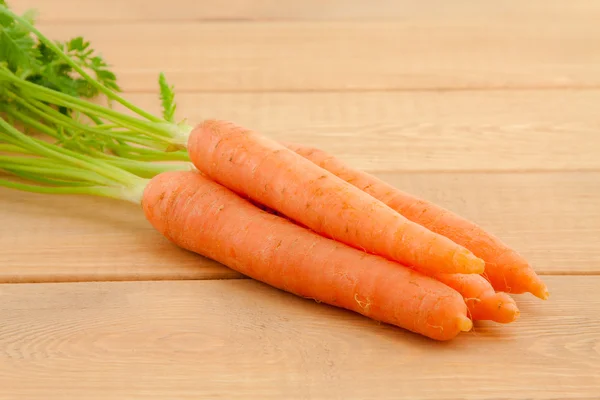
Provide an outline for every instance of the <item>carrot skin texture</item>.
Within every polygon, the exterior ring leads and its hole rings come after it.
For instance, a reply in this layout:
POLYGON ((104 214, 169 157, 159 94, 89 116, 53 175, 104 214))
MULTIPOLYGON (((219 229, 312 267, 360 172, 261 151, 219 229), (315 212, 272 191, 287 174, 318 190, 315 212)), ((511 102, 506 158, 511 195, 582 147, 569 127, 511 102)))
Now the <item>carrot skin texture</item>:
MULTIPOLYGON (((461 294, 468 308, 469 316, 473 321, 480 320, 490 320, 496 322, 505 324, 515 321, 520 316, 520 312, 514 299, 504 292, 495 292, 491 284, 482 275, 476 274, 452 274, 430 273, 425 272, 412 268, 441 282, 452 288, 461 294)), ((279 213, 259 203, 252 203, 261 209, 274 215, 279 213)))
POLYGON ((217 261, 245 275, 282 290, 356 312, 372 319, 400 327, 436 340, 450 340, 461 332, 470 330, 472 325, 465 302, 456 291, 438 281, 379 256, 369 254, 322 236, 282 218, 259 209, 233 192, 195 171, 181 172, 165 172, 153 178, 145 189, 142 205, 146 217, 153 227, 176 245, 217 261))
POLYGON ((541 299, 547 299, 549 295, 547 287, 524 258, 494 235, 486 231, 475 223, 431 202, 416 197, 402 191, 374 176, 351 167, 332 155, 313 147, 290 143, 285 143, 286 147, 312 162, 378 199, 410 220, 450 239, 454 242, 467 248, 474 254, 486 262, 485 271, 482 275, 490 282, 496 291, 518 294, 529 292, 541 299))
POLYGON ((412 265, 435 272, 452 273, 483 273, 484 262, 473 255, 470 251, 446 238, 408 220, 378 200, 276 142, 227 121, 205 120, 191 132, 188 143, 188 153, 193 164, 209 178, 239 194, 260 203, 325 236, 370 253, 380 255, 405 265, 412 265))
POLYGON ((513 322, 520 316, 520 312, 514 299, 504 292, 495 292, 491 285, 483 276, 476 274, 435 274, 431 276, 443 283, 454 289, 462 295, 469 311, 469 317, 473 320, 489 320, 504 324, 513 322))

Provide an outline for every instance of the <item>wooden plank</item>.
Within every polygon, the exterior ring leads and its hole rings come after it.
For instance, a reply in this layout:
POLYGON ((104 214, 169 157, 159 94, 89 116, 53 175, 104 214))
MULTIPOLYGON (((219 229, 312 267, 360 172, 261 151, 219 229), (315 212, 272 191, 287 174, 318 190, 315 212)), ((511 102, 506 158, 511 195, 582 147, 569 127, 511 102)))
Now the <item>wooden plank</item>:
MULTIPOLYGON (((142 212, 133 205, 86 197, 51 197, 1 189, 0 194, 0 282, 90 281, 103 280, 161 280, 238 278, 242 276, 220 265, 177 248, 157 233, 145 220, 142 212)), ((505 174, 469 173, 459 174, 437 173, 418 174, 397 172, 375 174, 397 187, 442 205, 477 222, 503 239, 526 257, 540 274, 600 274, 600 209, 597 205, 600 201, 600 173, 551 173, 505 174)))
POLYGON ((423 20, 506 19, 528 20, 532 23, 542 20, 565 18, 592 18, 594 13, 600 13, 600 6, 595 0, 575 1, 560 0, 550 2, 543 0, 530 0, 524 3, 517 0, 511 0, 499 2, 489 1, 455 0, 451 4, 438 0, 426 0, 417 2, 409 0, 304 0, 300 2, 291 0, 226 0, 216 3, 206 0, 172 0, 167 8, 159 2, 150 2, 142 0, 19 0, 8 2, 18 11, 34 8, 40 11, 40 19, 44 21, 77 22, 126 21, 253 20, 313 20, 416 19, 423 20))
POLYGON ((183 250, 170 244, 147 223, 141 209, 129 204, 102 198, 40 195, 2 189, 0 200, 0 282, 53 282, 110 280, 206 279, 237 278, 239 274, 213 261, 183 250))
POLYGON ((504 21, 470 18, 456 22, 451 20, 429 21, 412 20, 363 22, 263 22, 250 23, 228 22, 199 23, 195 22, 135 23, 125 22, 106 24, 74 23, 42 23, 38 26, 53 39, 64 39, 82 35, 91 40, 95 48, 105 55, 127 90, 146 91, 155 88, 158 73, 163 70, 177 86, 186 90, 223 91, 393 90, 398 89, 444 89, 448 90, 518 88, 587 88, 600 86, 600 59, 598 52, 590 51, 600 40, 600 26, 597 17, 566 20, 559 18, 534 24, 509 18, 504 21))
MULTIPOLYGON (((598 170, 600 166, 600 119, 595 105, 600 103, 600 91, 556 91, 482 92, 457 92, 293 93, 179 93, 177 116, 194 124, 205 118, 229 119, 277 139, 312 144, 338 155, 358 168, 373 171, 467 171, 478 170, 501 171, 525 171, 598 170)), ((127 98, 154 113, 161 112, 157 94, 126 94, 127 98)))
POLYGON ((232 399, 365 399, 500 399, 595 399, 600 391, 600 323, 597 317, 600 312, 599 277, 551 277, 548 281, 552 296, 546 303, 525 295, 517 298, 523 315, 512 325, 478 324, 473 332, 462 335, 450 342, 435 342, 387 325, 382 325, 358 315, 284 293, 251 280, 189 282, 92 283, 0 285, 0 383, 2 399, 167 399, 227 398, 232 399))

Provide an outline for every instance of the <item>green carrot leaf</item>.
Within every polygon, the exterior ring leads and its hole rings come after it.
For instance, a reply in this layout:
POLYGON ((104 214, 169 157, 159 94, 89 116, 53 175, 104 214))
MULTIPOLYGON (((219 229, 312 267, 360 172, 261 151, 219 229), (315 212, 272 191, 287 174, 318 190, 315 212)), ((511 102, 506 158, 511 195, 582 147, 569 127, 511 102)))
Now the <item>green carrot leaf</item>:
MULTIPOLYGON (((108 69, 109 66, 104 59, 93 50, 89 41, 80 36, 78 36, 65 43, 60 45, 63 51, 74 60, 82 67, 94 72, 97 80, 105 86, 115 91, 121 92, 121 90, 117 83, 116 75, 108 69)), ((80 94, 84 97, 93 97, 98 94, 98 90, 84 79, 78 79, 78 85, 81 91, 80 94), (86 96, 89 92, 93 96, 86 96)), ((54 57, 59 57, 54 52, 54 57)))
POLYGON ((9 69, 14 73, 24 78, 36 72, 40 69, 41 65, 39 61, 40 54, 35 45, 35 41, 28 31, 12 21, 8 21, 4 17, 0 24, 0 61, 5 62, 9 69))
MULTIPOLYGON (((0 63, 4 63, 11 72, 20 77, 38 85, 75 97, 86 98, 93 98, 99 95, 99 89, 80 74, 76 73, 75 67, 54 51, 49 45, 32 34, 32 30, 25 24, 18 21, 18 16, 10 11, 4 0, 0 4, 0 20, 0 63)), ((103 58, 94 52, 89 41, 79 36, 65 42, 52 41, 56 46, 81 68, 95 74, 97 79, 100 83, 114 91, 121 91, 115 74, 109 70, 109 66, 103 58)), ((24 13, 20 18, 33 26, 36 14, 33 10, 24 13)), ((67 107, 60 107, 61 112, 70 116, 71 110, 67 107)))
POLYGON ((165 75, 161 72, 159 76, 160 95, 161 103, 162 101, 163 117, 167 122, 174 122, 174 115, 176 108, 176 104, 174 100, 175 93, 174 92, 174 86, 168 84, 165 75))

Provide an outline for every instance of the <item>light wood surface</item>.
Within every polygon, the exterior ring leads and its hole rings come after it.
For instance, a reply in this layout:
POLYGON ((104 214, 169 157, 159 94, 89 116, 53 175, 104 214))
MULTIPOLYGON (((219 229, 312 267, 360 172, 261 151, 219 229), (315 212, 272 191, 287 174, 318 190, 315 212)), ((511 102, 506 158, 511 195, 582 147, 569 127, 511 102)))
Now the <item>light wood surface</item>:
POLYGON ((77 197, 65 196, 56 197, 13 191, 0 188, 0 215, 2 215, 0 257, 3 261, 0 271, 0 282, 49 282, 115 280, 129 280, 235 278, 241 275, 215 262, 174 246, 156 231, 145 219, 141 208, 132 204, 87 196, 77 197))
POLYGON ((594 0, 554 0, 550 2, 546 0, 531 0, 524 2, 517 0, 489 1, 454 0, 451 4, 441 0, 423 0, 418 2, 411 0, 222 0, 217 7, 211 0, 171 0, 168 7, 163 3, 157 1, 137 0, 54 0, 50 1, 28 0, 8 0, 16 10, 26 10, 34 7, 40 11, 39 20, 65 23, 78 22, 93 22, 112 23, 116 21, 136 22, 141 21, 178 21, 229 20, 242 21, 253 20, 356 20, 375 19, 379 20, 416 19, 420 21, 451 22, 455 23, 479 19, 509 23, 520 21, 529 21, 532 25, 559 19, 578 20, 587 19, 591 22, 600 10, 600 5, 594 0))
POLYGON ((596 400, 600 391, 600 247, 600 50, 600 2, 594 0, 516 1, 303 0, 144 1, 138 0, 9 0, 16 9, 39 8, 39 27, 55 40, 84 35, 113 66, 129 100, 158 113, 157 76, 162 70, 176 87, 179 116, 193 123, 211 117, 230 119, 279 140, 304 142, 324 148, 356 167, 370 171, 396 186, 452 209, 495 233, 528 258, 550 287, 551 299, 543 303, 529 295, 516 296, 522 317, 509 326, 479 322, 473 331, 447 343, 437 343, 332 307, 301 299, 252 281, 217 263, 176 248, 152 229, 136 206, 109 200, 70 196, 53 197, 0 189, 0 400, 59 399, 375 399, 596 400))
MULTIPOLYGON (((203 23, 191 22, 149 22, 101 24, 47 22, 39 26, 58 40, 84 34, 104 54, 122 79, 123 88, 142 92, 155 89, 159 71, 165 72, 173 83, 187 91, 263 91, 437 89, 456 90, 487 88, 600 88, 600 58, 597 51, 592 51, 600 40, 600 26, 595 19, 584 18, 573 20, 557 18, 532 25, 528 20, 511 23, 496 23, 487 19, 469 18, 455 22, 446 20, 429 22, 406 18, 392 21, 321 22, 309 21, 294 22, 278 21, 243 23, 232 21, 203 23)), ((600 17, 600 6, 595 15, 600 17)))
POLYGON ((600 390, 600 322, 597 317, 600 312, 599 277, 551 277, 548 281, 553 297, 543 304, 529 296, 517 296, 523 317, 511 326, 486 323, 478 324, 473 332, 462 335, 452 342, 440 343, 364 319, 355 314, 299 298, 250 280, 184 282, 90 283, 2 285, 0 289, 2 324, 0 328, 0 398, 5 399, 216 399, 401 399, 593 399, 600 390))

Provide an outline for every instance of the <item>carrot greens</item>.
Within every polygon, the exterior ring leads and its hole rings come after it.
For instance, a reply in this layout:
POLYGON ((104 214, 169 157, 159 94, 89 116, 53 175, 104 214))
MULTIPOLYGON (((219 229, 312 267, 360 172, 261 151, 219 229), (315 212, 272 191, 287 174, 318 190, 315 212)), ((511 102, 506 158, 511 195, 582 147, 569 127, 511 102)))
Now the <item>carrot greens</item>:
POLYGON ((5 119, 0 117, 0 140, 4 143, 0 149, 3 153, 0 157, 0 169, 29 181, 45 184, 42 186, 23 183, 7 179, 0 179, 0 185, 29 191, 47 193, 71 193, 97 195, 134 201, 140 197, 139 188, 145 186, 145 179, 122 168, 117 167, 109 162, 70 150, 28 135, 17 129, 5 119))
POLYGON ((152 114, 131 103, 119 95, 120 89, 114 73, 108 70, 107 63, 91 49, 91 44, 80 36, 63 43, 50 40, 35 27, 32 11, 18 16, 1 1, 0 9, 0 110, 25 126, 38 130, 47 130, 39 124, 62 130, 61 140, 76 134, 79 142, 83 133, 90 137, 105 150, 118 151, 119 157, 150 161, 189 161, 184 149, 191 127, 182 122, 175 123, 174 87, 168 83, 163 73, 159 75, 160 98, 163 111, 161 117, 152 114), (109 104, 105 106, 88 100, 104 95, 109 104), (126 109, 120 112, 113 108, 115 102, 126 109))
MULTIPOLYGON (((28 26, 34 26, 35 20, 35 13, 32 9, 18 17, 27 24, 25 26, 9 14, 4 13, 0 14, 0 59, 5 62, 9 70, 16 75, 33 83, 71 95, 86 98, 93 98, 99 94, 99 90, 83 77, 73 76, 74 68, 62 58, 45 43, 32 36, 28 26)), ((70 57, 76 65, 91 72, 102 85, 116 91, 122 90, 117 84, 115 74, 108 69, 108 65, 101 55, 97 54, 91 47, 90 42, 79 36, 66 41, 57 41, 53 42, 55 46, 70 57)), ((6 3, 1 0, 0 7, 7 8, 6 3)), ((63 108, 62 112, 69 114, 70 110, 63 108)))

